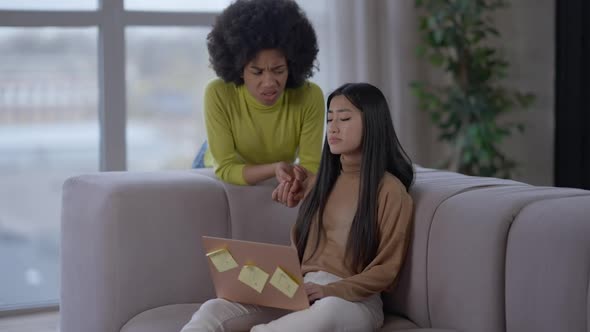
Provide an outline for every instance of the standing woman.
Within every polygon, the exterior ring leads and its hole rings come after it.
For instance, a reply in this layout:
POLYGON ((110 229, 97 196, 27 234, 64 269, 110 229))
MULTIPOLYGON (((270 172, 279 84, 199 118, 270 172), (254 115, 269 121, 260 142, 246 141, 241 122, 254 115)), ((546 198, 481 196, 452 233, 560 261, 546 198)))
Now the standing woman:
POLYGON ((219 77, 208 84, 205 92, 204 113, 208 142, 208 151, 198 154, 195 167, 214 167, 216 175, 222 180, 233 184, 252 185, 276 176, 280 182, 292 180, 295 161, 308 172, 315 173, 319 167, 324 121, 324 102, 322 90, 316 84, 306 81, 312 75, 318 49, 315 31, 300 7, 293 0, 237 0, 225 9, 218 17, 207 39, 211 65, 219 77))

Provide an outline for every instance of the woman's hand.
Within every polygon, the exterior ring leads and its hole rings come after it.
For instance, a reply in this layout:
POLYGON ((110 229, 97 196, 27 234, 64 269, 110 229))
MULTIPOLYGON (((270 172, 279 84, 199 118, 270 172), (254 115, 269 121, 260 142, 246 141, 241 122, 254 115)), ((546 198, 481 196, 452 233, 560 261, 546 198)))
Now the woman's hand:
POLYGON ((297 202, 295 205, 304 198, 305 195, 308 190, 310 185, 310 181, 307 181, 314 175, 303 167, 299 165, 294 165, 293 170, 295 179, 293 181, 289 192, 292 194, 291 200, 297 202))
POLYGON ((310 181, 306 181, 313 175, 303 167, 299 165, 294 166, 292 166, 293 174, 292 180, 280 182, 273 192, 272 197, 273 200, 285 205, 288 207, 293 207, 297 206, 304 196, 310 181))
POLYGON ((292 181, 294 178, 294 167, 290 164, 286 162, 283 161, 281 162, 276 163, 275 170, 275 175, 278 182, 281 183, 288 181, 292 181))
POLYGON ((309 302, 312 303, 315 301, 325 297, 324 293, 323 288, 322 286, 314 283, 308 282, 304 284, 304 288, 307 294, 309 302))
POLYGON ((276 187, 272 194, 272 199, 275 201, 285 205, 288 207, 296 207, 301 199, 302 198, 290 192, 293 186, 293 182, 282 182, 276 187))
POLYGON ((307 189, 308 180, 307 182, 306 180, 312 176, 312 175, 313 174, 303 167, 299 165, 294 165, 293 168, 293 172, 295 179, 293 182, 294 186, 293 188, 292 186, 291 192, 298 194, 300 191, 302 195, 307 189))

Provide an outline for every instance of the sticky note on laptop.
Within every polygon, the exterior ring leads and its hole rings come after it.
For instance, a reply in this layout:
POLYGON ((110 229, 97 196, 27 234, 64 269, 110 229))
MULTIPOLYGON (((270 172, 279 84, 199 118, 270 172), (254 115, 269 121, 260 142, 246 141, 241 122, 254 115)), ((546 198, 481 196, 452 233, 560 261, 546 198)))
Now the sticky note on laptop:
POLYGON ((249 286, 255 290, 259 293, 261 293, 270 275, 255 265, 248 264, 243 266, 238 277, 239 280, 249 286))
POLYGON ((292 298, 299 287, 299 283, 292 278, 287 272, 280 267, 277 267, 272 277, 271 276, 270 284, 272 285, 284 294, 290 298, 292 298))
POLYGON ((224 272, 239 266, 233 257, 227 249, 223 248, 210 252, 206 254, 209 258, 215 267, 219 272, 224 272))

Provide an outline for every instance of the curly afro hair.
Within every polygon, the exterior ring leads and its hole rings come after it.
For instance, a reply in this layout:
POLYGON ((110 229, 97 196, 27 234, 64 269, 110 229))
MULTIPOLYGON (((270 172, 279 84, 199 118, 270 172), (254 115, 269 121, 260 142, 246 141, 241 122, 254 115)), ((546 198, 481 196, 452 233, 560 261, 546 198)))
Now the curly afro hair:
POLYGON ((317 39, 314 28, 296 2, 291 0, 237 0, 226 8, 217 18, 212 30, 207 37, 209 55, 211 64, 217 75, 227 82, 233 82, 239 85, 244 83, 242 75, 244 67, 254 58, 259 51, 266 49, 280 49, 286 58, 289 72, 286 88, 300 87, 305 80, 313 75, 314 64, 318 51, 317 39))

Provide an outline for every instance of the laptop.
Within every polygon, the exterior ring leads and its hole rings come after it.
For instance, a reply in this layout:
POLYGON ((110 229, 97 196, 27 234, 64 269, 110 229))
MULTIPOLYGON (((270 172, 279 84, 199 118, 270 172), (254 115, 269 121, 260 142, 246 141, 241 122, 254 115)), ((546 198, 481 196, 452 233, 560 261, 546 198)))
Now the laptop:
POLYGON ((296 247, 215 237, 203 236, 202 242, 210 269, 210 273, 215 289, 217 297, 236 302, 291 310, 295 311, 309 308, 308 298, 303 286, 303 279, 296 247))

